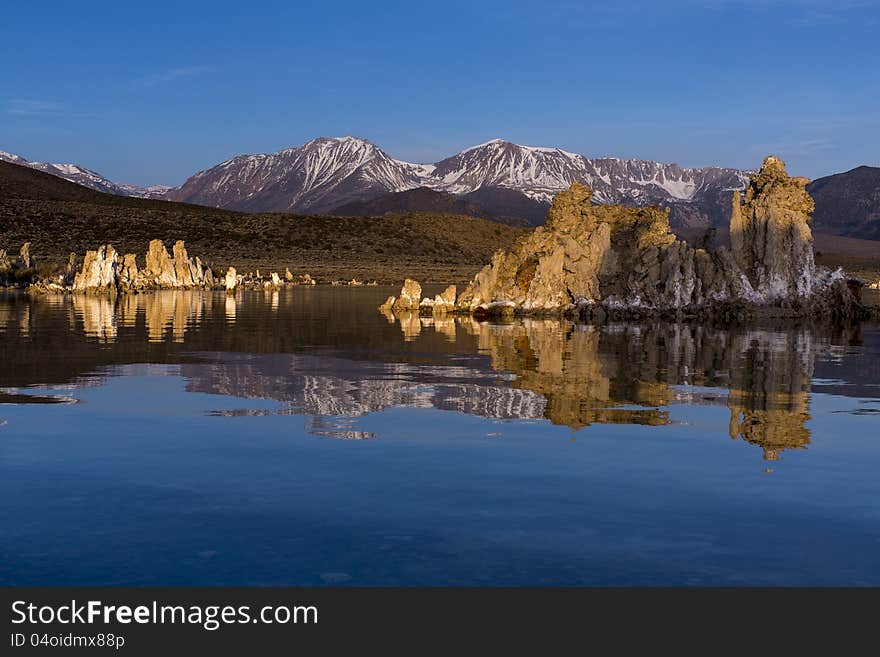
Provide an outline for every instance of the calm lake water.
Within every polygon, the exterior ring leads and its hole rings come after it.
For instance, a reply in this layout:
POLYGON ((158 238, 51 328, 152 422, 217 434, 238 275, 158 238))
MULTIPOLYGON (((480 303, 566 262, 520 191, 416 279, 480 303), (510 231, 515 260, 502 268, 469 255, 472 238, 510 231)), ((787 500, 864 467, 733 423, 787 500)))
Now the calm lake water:
POLYGON ((0 294, 0 583, 8 585, 552 585, 573 584, 703 585, 880 584, 880 325, 870 323, 844 330, 776 326, 732 329, 658 323, 588 326, 559 321, 527 320, 505 324, 383 316, 375 308, 393 289, 299 287, 275 293, 168 292, 111 299, 0 294))

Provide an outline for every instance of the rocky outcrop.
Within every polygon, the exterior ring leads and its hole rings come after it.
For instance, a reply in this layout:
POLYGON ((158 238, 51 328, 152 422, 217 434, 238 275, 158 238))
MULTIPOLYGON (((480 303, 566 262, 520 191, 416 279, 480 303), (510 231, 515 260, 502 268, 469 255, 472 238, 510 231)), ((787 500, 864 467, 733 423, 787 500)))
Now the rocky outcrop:
POLYGON ((151 240, 146 257, 146 266, 135 286, 140 289, 174 289, 181 288, 186 289, 213 286, 213 275, 210 269, 204 266, 199 258, 191 259, 188 254, 183 241, 179 239, 173 246, 173 257, 168 252, 162 240, 151 240))
POLYGON ((116 292, 118 279, 118 255, 112 245, 104 245, 93 251, 87 251, 81 271, 76 275, 72 288, 74 292, 116 292))
POLYGON ((5 249, 0 249, 0 285, 7 285, 9 284, 13 268, 13 264, 5 249))
POLYGON ((75 253, 70 253, 66 267, 63 276, 63 285, 72 285, 75 279, 77 271, 77 257, 75 253))
POLYGON ((233 293, 237 287, 239 283, 239 279, 235 267, 230 266, 227 270, 225 276, 224 282, 227 293, 233 293))
MULTIPOLYGON (((139 269, 136 255, 131 253, 120 257, 111 245, 104 245, 97 250, 87 252, 81 271, 75 275, 72 285, 73 292, 98 292, 117 291, 126 292, 157 289, 184 289, 211 288, 214 284, 213 274, 210 268, 204 266, 199 258, 189 258, 182 240, 175 243, 172 257, 160 240, 152 240, 146 255, 146 267, 139 269)), ((68 269, 75 265, 75 257, 72 253, 68 269)))
POLYGON ((396 311, 418 311, 421 298, 421 286, 416 280, 406 278, 402 287, 399 296, 395 298, 391 305, 392 309, 396 311))
POLYGON ((730 225, 731 243, 734 256, 739 267, 748 278, 753 291, 766 302, 788 299, 806 299, 811 295, 815 272, 811 230, 808 223, 815 204, 805 189, 810 180, 802 177, 794 178, 787 176, 784 163, 776 157, 767 157, 761 169, 750 181, 742 204, 740 191, 734 191, 730 225))
POLYGON ((449 285, 442 293, 438 294, 433 298, 426 297, 420 301, 420 314, 429 315, 441 315, 455 311, 455 306, 457 289, 455 285, 449 285))
POLYGON ((30 242, 23 244, 17 258, 11 258, 5 249, 0 249, 0 286, 17 285, 26 286, 34 282, 35 277, 33 269, 35 264, 30 254, 30 242))
POLYGON ((391 295, 378 308, 380 312, 391 318, 391 321, 393 321, 393 315, 391 315, 392 310, 397 297, 391 295))
POLYGON ((22 246, 20 250, 18 261, 18 267, 22 269, 31 269, 34 265, 30 252, 30 243, 26 241, 22 246))
POLYGON ((176 271, 172 260, 164 244, 161 240, 152 240, 149 244, 148 250, 146 256, 145 276, 149 278, 157 285, 161 287, 172 287, 176 282, 176 271))
POLYGON ((124 255, 122 261, 118 274, 118 285, 122 287, 126 287, 130 288, 136 286, 138 282, 138 276, 139 272, 137 266, 135 254, 130 253, 124 255))
POLYGON ((545 225, 519 240, 510 251, 497 251, 491 263, 482 269, 456 302, 456 309, 469 313, 504 314, 569 313, 591 318, 632 314, 729 312, 733 309, 776 308, 786 313, 803 314, 815 312, 849 314, 857 310, 842 273, 815 269, 809 220, 813 205, 805 189, 806 179, 789 177, 781 160, 770 156, 752 179, 742 202, 735 192, 731 222, 733 251, 723 248, 710 252, 677 240, 670 229, 668 210, 657 207, 636 208, 592 204, 592 190, 576 182, 555 197, 545 225))

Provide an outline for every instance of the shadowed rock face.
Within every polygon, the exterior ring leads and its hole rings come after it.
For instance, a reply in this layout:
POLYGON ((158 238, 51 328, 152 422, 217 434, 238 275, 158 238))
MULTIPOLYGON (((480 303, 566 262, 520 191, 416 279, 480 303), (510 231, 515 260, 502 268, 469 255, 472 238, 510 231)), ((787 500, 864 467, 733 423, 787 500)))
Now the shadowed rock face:
POLYGON ((853 310, 852 298, 841 275, 815 269, 809 220, 814 204, 805 190, 807 179, 788 177, 781 159, 770 156, 750 182, 743 204, 735 192, 731 224, 733 252, 723 248, 711 253, 677 240, 669 228, 669 211, 657 207, 637 208, 591 204, 592 190, 578 182, 556 196, 545 225, 519 240, 510 251, 498 251, 457 300, 457 309, 469 312, 496 314, 558 312, 580 312, 589 316, 624 309, 647 311, 712 310, 723 306, 780 307, 799 312, 832 312, 841 307, 844 315, 853 310))
POLYGON ((33 282, 34 277, 34 273, 32 269, 36 264, 30 252, 30 243, 26 242, 21 246, 18 258, 13 258, 7 253, 6 249, 0 249, 0 286, 11 285, 16 279, 20 282, 28 283, 33 282))

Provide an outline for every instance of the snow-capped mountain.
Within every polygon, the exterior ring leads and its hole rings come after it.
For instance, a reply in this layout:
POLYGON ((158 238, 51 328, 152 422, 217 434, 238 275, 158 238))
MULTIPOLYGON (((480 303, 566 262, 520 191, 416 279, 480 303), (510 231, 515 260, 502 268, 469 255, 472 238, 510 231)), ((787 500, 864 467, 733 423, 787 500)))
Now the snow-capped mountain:
MULTIPOLYGON (((357 208, 373 207, 388 211, 414 211, 413 204, 424 198, 428 204, 422 211, 436 211, 437 199, 427 194, 400 194, 421 187, 451 194, 478 207, 478 214, 511 223, 540 223, 554 195, 576 181, 591 186, 596 202, 638 205, 660 204, 671 208, 671 222, 677 226, 725 225, 729 219, 730 191, 746 187, 749 171, 715 167, 689 168, 649 161, 612 158, 590 158, 556 148, 524 146, 497 139, 469 148, 433 164, 416 164, 394 159, 368 140, 350 137, 316 138, 301 146, 266 154, 240 155, 198 173, 178 188, 133 186, 115 183, 87 168, 71 164, 36 163, 0 150, 0 159, 28 166, 100 191, 127 196, 167 199, 249 212, 280 211, 316 214, 337 214, 357 208)), ((445 203, 456 208, 454 197, 445 203)))
MULTIPOLYGON (((673 222, 683 225, 702 225, 727 222, 731 189, 744 189, 750 172, 715 167, 689 168, 647 161, 610 158, 592 159, 556 148, 522 146, 498 139, 470 148, 434 164, 415 164, 393 159, 371 142, 353 137, 315 139, 299 147, 268 154, 238 156, 199 173, 165 196, 169 199, 247 211, 285 211, 334 214, 335 209, 420 187, 461 195, 505 189, 524 195, 523 204, 548 206, 554 195, 576 181, 592 186, 597 203, 660 204, 671 207, 673 222)), ((484 211, 493 214, 491 194, 482 194, 484 211)), ((507 194, 504 200, 508 211, 511 200, 507 194)), ((382 206, 395 203, 392 196, 382 206)))
POLYGON ((0 150, 0 160, 27 167, 33 168, 95 190, 117 195, 144 198, 160 198, 171 188, 166 186, 158 186, 143 187, 132 185, 115 183, 98 173, 94 171, 76 164, 62 163, 31 162, 20 156, 0 150))
POLYGON ((395 160, 369 141, 352 137, 314 139, 299 147, 282 150, 276 153, 238 156, 193 176, 180 187, 166 194, 168 199, 246 211, 291 211, 317 214, 328 212, 345 203, 373 198, 388 192, 411 189, 420 185, 423 174, 421 166, 395 160))
POLYGON ((485 187, 504 187, 516 190, 535 200, 549 203, 557 192, 568 187, 574 181, 584 182, 584 177, 587 170, 585 157, 555 148, 521 146, 495 138, 489 142, 468 148, 451 157, 444 159, 432 167, 425 181, 426 186, 457 194, 466 194, 485 187))
POLYGON ((644 199, 645 203, 691 201, 702 194, 720 188, 743 189, 748 181, 748 172, 714 167, 684 169, 675 164, 663 164, 651 161, 604 158, 592 159, 556 148, 522 146, 498 139, 468 149, 435 164, 426 185, 459 194, 471 192, 483 187, 503 187, 515 189, 535 200, 550 203, 554 195, 575 181, 587 184, 593 189, 595 201, 602 203, 617 203, 644 199))

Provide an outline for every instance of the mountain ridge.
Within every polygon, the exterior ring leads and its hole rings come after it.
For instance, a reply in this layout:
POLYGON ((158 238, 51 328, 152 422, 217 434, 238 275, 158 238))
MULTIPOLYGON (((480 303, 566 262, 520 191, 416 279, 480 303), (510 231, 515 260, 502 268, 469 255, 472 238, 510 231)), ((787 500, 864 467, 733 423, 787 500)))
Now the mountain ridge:
MULTIPOLYGON (((432 164, 419 164, 393 158, 373 142, 359 137, 320 137, 273 153, 241 154, 198 172, 177 187, 143 187, 116 183, 81 165, 29 162, 23 157, 0 151, 0 159, 39 170, 96 190, 129 197, 171 200, 245 212, 290 212, 304 214, 343 215, 355 212, 370 216, 411 212, 467 213, 513 225, 540 225, 554 195, 576 181, 590 186, 598 203, 641 206, 658 205, 669 208, 671 226, 684 229, 724 228, 729 220, 731 191, 744 188, 752 171, 714 166, 688 167, 645 160, 608 157, 591 158, 558 148, 520 145, 498 138, 470 147, 432 164), (427 194, 419 189, 433 190, 442 196, 427 194)), ((851 171, 815 179, 807 188, 816 200, 815 224, 820 231, 848 236, 880 240, 880 167, 857 167, 851 171)))
POLYGON ((848 171, 817 179, 807 185, 807 190, 814 199, 816 206, 813 216, 814 230, 835 233, 843 236, 866 239, 880 240, 880 167, 872 167, 863 165, 848 171))
POLYGON ((123 196, 139 198, 161 198, 171 187, 159 185, 144 187, 122 183, 117 183, 90 169, 73 163, 51 163, 30 161, 21 156, 0 150, 0 161, 27 167, 44 172, 93 190, 123 196))
MULTIPOLYGON (((599 203, 658 204, 670 207, 674 218, 687 225, 723 223, 729 210, 729 191, 745 188, 750 171, 719 167, 690 168, 644 160, 612 158, 590 158, 558 148, 523 146, 497 138, 471 147, 433 164, 417 164, 394 159, 369 140, 350 136, 333 138, 322 137, 275 153, 236 156, 192 176, 183 185, 168 192, 169 199, 245 211, 287 211, 334 214, 348 203, 364 202, 421 187, 462 196, 489 189, 513 191, 540 205, 535 207, 506 195, 506 206, 525 206, 528 224, 540 223, 537 207, 544 212, 555 194, 577 181, 591 186, 599 203)), ((482 204, 489 213, 500 214, 484 199, 482 204)))

